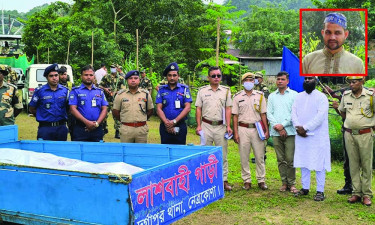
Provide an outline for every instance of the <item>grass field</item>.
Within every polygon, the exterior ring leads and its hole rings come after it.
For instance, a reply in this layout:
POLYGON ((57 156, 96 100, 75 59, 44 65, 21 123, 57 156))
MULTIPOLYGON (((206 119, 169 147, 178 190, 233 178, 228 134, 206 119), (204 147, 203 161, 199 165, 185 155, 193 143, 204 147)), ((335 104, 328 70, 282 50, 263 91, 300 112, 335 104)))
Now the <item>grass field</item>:
MULTIPOLYGON (((337 162, 332 162, 332 171, 327 174, 325 192, 327 199, 322 202, 316 202, 312 199, 316 190, 315 173, 312 174, 310 195, 296 198, 289 192, 282 193, 278 191, 281 184, 277 167, 276 156, 272 147, 267 147, 266 173, 266 181, 270 190, 262 191, 257 187, 255 176, 255 164, 251 164, 252 180, 253 180, 252 189, 248 191, 242 190, 242 181, 240 173, 240 162, 237 145, 230 140, 228 153, 229 167, 229 182, 234 186, 234 190, 230 192, 226 192, 224 199, 218 201, 184 218, 176 223, 181 225, 190 224, 194 224, 198 225, 205 224, 311 224, 375 224, 375 203, 370 207, 363 206, 362 204, 351 204, 347 203, 348 196, 344 196, 336 194, 336 190, 341 188, 344 183, 342 164, 337 162)), ((29 117, 27 114, 23 113, 16 118, 16 123, 19 127, 19 139, 36 139, 37 123, 34 117, 29 117)), ((150 129, 149 138, 149 143, 160 143, 159 130, 159 120, 154 116, 148 124, 150 129)), ((114 138, 113 121, 111 117, 109 120, 109 132, 104 139, 107 142, 120 142, 114 138)), ((189 129, 188 134, 187 143, 199 144, 199 138, 195 134, 194 129, 189 129)), ((301 188, 300 179, 300 171, 297 169, 297 189, 301 188)), ((375 190, 375 183, 373 180, 372 189, 375 190)))

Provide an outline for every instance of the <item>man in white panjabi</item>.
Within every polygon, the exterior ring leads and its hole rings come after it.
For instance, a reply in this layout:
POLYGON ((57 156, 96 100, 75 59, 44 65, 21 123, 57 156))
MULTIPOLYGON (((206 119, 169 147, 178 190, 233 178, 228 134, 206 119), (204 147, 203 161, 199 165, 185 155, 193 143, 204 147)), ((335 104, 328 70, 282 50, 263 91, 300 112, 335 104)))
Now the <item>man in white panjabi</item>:
POLYGON ((326 171, 331 171, 330 152, 330 144, 328 124, 328 99, 324 94, 315 89, 317 81, 315 77, 310 76, 306 76, 303 84, 304 92, 299 93, 296 97, 292 107, 292 118, 293 126, 296 128, 297 134, 295 138, 294 168, 301 168, 302 184, 302 189, 295 196, 308 195, 310 188, 310 174, 312 170, 316 171, 317 192, 313 199, 316 201, 322 201, 325 199, 324 192, 325 179, 326 171))

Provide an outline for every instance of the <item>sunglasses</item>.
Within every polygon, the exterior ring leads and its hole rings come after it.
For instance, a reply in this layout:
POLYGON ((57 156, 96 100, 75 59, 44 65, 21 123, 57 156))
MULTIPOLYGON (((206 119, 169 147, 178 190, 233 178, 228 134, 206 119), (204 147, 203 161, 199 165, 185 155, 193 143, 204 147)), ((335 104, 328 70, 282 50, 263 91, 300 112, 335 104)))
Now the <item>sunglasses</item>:
POLYGON ((221 78, 222 75, 218 74, 213 74, 215 75, 212 75, 209 77, 214 78, 221 78))

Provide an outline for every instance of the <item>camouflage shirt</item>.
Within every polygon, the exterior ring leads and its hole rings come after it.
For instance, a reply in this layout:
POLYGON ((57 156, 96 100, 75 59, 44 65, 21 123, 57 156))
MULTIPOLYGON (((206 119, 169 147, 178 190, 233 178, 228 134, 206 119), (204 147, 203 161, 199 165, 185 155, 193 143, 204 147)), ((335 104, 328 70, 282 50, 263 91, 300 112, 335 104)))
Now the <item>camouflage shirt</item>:
POLYGON ((113 101, 114 99, 115 94, 120 90, 126 88, 126 81, 123 77, 119 75, 113 76, 110 74, 106 74, 102 79, 99 85, 102 87, 107 88, 109 88, 112 93, 110 96, 108 93, 104 92, 108 101, 113 101))
POLYGON ((11 70, 8 75, 7 77, 8 81, 8 83, 10 83, 16 85, 17 85, 18 79, 18 75, 16 71, 12 70, 11 70))
POLYGON ((16 86, 7 83, 3 83, 3 84, 0 88, 1 99, 0 104, 0 125, 2 126, 9 125, 13 125, 15 121, 14 116, 14 108, 18 109, 22 109, 23 108, 22 101, 21 97, 18 91, 16 86))
POLYGON ((152 83, 150 79, 146 76, 143 78, 140 77, 140 82, 139 87, 149 91, 150 93, 152 89, 152 83))
POLYGON ((270 94, 267 86, 263 84, 257 84, 259 85, 255 85, 254 90, 260 91, 263 92, 263 93, 266 99, 267 97, 268 99, 269 94, 270 94))

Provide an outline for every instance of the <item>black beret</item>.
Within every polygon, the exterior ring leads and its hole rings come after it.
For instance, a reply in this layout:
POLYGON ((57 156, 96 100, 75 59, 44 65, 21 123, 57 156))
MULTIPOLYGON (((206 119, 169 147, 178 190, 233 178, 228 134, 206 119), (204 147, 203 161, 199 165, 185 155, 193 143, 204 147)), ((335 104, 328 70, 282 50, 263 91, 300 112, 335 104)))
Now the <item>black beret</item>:
POLYGON ((135 76, 139 76, 139 71, 135 70, 131 70, 133 71, 130 71, 126 74, 125 79, 127 79, 132 76, 135 75, 135 76))
POLYGON ((51 65, 46 68, 43 75, 45 77, 47 77, 50 72, 55 71, 57 72, 59 68, 58 69, 58 64, 55 63, 51 65))
POLYGON ((179 71, 179 68, 177 63, 175 62, 171 63, 165 68, 165 69, 163 73, 163 76, 167 76, 168 72, 171 71, 179 71))

